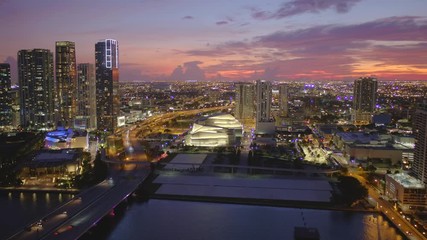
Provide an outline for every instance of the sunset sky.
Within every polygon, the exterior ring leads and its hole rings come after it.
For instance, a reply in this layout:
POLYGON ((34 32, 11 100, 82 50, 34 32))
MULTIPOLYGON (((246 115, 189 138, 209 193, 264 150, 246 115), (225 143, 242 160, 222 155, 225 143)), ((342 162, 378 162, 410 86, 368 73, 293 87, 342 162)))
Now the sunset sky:
POLYGON ((13 72, 12 77, 16 83, 16 54, 21 49, 46 48, 54 51, 55 41, 67 40, 76 42, 77 61, 94 63, 94 45, 100 39, 113 38, 119 41, 120 61, 120 81, 177 80, 193 79, 202 80, 226 80, 233 81, 262 79, 273 80, 346 80, 374 74, 380 80, 427 80, 427 0, 421 0, 192 0, 4 0, 0 0, 0 62, 11 62, 13 72))

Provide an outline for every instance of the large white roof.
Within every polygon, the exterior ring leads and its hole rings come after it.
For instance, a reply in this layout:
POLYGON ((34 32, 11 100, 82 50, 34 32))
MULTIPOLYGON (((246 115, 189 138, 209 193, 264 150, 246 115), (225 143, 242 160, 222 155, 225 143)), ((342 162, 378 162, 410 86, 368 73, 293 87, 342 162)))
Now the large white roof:
POLYGON ((296 179, 279 179, 247 177, 240 177, 233 175, 225 175, 221 177, 215 176, 190 176, 176 175, 172 176, 164 175, 160 175, 153 182, 163 184, 155 194, 169 194, 176 195, 201 196, 242 198, 263 199, 298 201, 325 202, 330 202, 332 189, 328 181, 322 180, 296 179))

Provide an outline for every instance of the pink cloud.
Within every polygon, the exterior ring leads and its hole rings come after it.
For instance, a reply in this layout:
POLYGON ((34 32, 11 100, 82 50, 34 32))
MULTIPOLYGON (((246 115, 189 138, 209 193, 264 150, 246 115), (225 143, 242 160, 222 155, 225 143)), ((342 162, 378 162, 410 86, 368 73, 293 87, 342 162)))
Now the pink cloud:
POLYGON ((229 42, 184 52, 184 54, 208 59, 214 57, 218 59, 217 63, 206 66, 205 70, 208 75, 213 75, 219 71, 223 76, 237 78, 240 73, 243 79, 257 76, 268 69, 275 69, 267 75, 273 79, 286 78, 316 77, 325 78, 354 78, 361 74, 361 66, 367 65, 362 72, 367 73, 384 73, 384 68, 395 69, 399 68, 387 65, 407 65, 409 69, 415 70, 426 67, 427 57, 419 54, 427 48, 427 19, 420 17, 392 17, 359 24, 343 26, 333 25, 318 26, 300 30, 275 32, 270 34, 256 37, 248 41, 229 42), (367 64, 363 62, 375 62, 376 66, 367 64), (236 60, 224 60, 231 57, 236 60))

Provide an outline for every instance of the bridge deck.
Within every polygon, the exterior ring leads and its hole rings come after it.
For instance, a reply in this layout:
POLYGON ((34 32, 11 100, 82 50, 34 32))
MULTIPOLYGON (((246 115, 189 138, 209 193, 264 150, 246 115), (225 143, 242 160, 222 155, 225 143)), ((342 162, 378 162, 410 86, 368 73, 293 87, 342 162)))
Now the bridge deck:
POLYGON ((10 240, 15 239, 76 239, 81 236, 109 212, 138 187, 138 185, 146 179, 149 174, 149 170, 145 168, 140 168, 133 171, 131 175, 119 175, 115 176, 110 180, 106 180, 82 193, 78 195, 70 201, 53 211, 44 217, 9 238, 10 240))

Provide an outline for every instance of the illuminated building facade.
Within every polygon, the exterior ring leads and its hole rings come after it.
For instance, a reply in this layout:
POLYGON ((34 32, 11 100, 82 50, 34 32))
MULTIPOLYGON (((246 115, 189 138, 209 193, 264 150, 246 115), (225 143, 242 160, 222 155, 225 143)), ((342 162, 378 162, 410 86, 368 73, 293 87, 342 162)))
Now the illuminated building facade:
POLYGON ((251 83, 237 83, 235 86, 235 95, 236 103, 235 112, 235 116, 239 121, 243 122, 254 119, 255 107, 255 100, 254 102, 255 96, 254 85, 251 83))
POLYGON ((95 87, 95 70, 93 64, 85 63, 81 63, 83 64, 78 64, 77 69, 78 76, 77 85, 77 99, 79 100, 77 104, 77 112, 75 122, 75 127, 80 128, 85 128, 96 129, 96 100, 95 96, 96 92, 95 87))
POLYGON ((283 117, 287 117, 288 115, 288 85, 283 83, 279 85, 279 100, 280 116, 283 117))
POLYGON ((12 102, 12 126, 13 128, 17 128, 20 124, 20 100, 19 91, 20 91, 19 87, 13 85, 10 91, 10 95, 12 102))
POLYGON ((200 119, 195 123, 193 125, 191 130, 185 139, 185 145, 193 146, 206 147, 228 146, 232 146, 236 143, 237 139, 242 137, 242 126, 238 120, 230 114, 219 114, 200 119))
POLYGON ((354 125, 365 125, 371 123, 372 116, 375 110, 377 98, 377 93, 378 83, 376 78, 370 77, 362 77, 355 80, 354 83, 354 90, 353 105, 354 111, 353 115, 354 125))
POLYGON ((43 130, 50 129, 55 126, 54 113, 54 92, 53 55, 50 50, 44 49, 34 49, 30 50, 20 50, 18 53, 18 72, 20 91, 20 116, 21 126, 28 129, 43 130))
POLYGON ((275 123, 272 118, 271 115, 272 93, 272 89, 271 82, 264 80, 257 80, 256 83, 256 132, 262 134, 273 134, 275 130, 275 123))
POLYGON ((117 126, 117 118, 119 114, 120 100, 118 94, 119 71, 118 42, 113 39, 104 39, 95 44, 95 61, 96 83, 96 105, 97 129, 113 131, 117 126))
POLYGON ((58 120, 62 126, 67 127, 72 127, 76 111, 76 106, 77 98, 76 91, 77 87, 76 70, 76 62, 75 43, 68 41, 57 41, 56 44, 55 58, 56 80, 57 107, 58 113, 58 120))
POLYGON ((10 65, 6 63, 2 64, 0 64, 0 128, 2 128, 7 127, 12 125, 12 101, 10 93, 11 87, 10 69, 10 65))
POLYGON ((270 121, 271 117, 270 113, 271 111, 272 91, 270 82, 263 80, 257 80, 256 85, 256 121, 259 122, 265 122, 270 121))
POLYGON ((412 168, 415 176, 425 184, 427 184, 427 104, 425 103, 420 105, 416 111, 413 119, 415 140, 414 160, 412 168))

